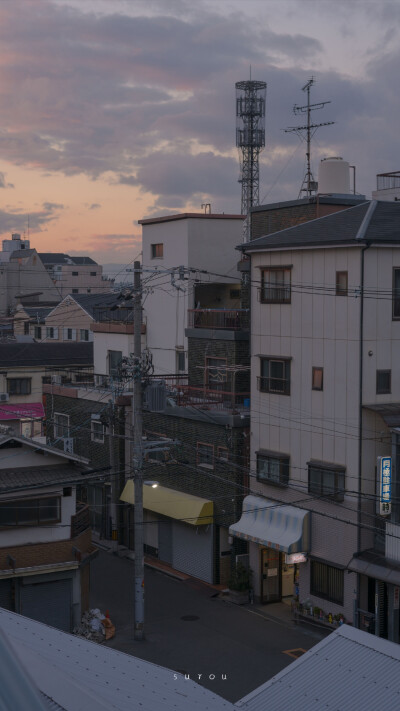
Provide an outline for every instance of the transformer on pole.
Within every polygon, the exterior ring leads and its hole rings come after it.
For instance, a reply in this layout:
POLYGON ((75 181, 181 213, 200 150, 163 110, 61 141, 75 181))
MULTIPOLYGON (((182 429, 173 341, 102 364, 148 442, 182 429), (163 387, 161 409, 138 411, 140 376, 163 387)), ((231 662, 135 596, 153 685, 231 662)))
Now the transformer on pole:
POLYGON ((241 208, 241 214, 246 215, 244 241, 250 241, 250 234, 249 211, 251 207, 259 204, 259 155, 265 144, 265 121, 266 83, 261 81, 249 81, 236 82, 236 144, 239 150, 241 174, 239 181, 242 185, 241 208))

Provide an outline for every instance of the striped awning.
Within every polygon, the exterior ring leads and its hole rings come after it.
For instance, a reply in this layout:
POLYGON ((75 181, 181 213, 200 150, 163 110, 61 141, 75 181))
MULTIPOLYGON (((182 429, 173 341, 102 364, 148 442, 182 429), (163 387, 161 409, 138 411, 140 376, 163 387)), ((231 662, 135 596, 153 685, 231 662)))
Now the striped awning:
POLYGON ((282 505, 278 502, 265 499, 252 495, 248 495, 243 502, 242 516, 238 522, 230 526, 229 531, 230 535, 290 554, 300 552, 310 552, 310 530, 311 512, 306 510, 286 505, 282 505))

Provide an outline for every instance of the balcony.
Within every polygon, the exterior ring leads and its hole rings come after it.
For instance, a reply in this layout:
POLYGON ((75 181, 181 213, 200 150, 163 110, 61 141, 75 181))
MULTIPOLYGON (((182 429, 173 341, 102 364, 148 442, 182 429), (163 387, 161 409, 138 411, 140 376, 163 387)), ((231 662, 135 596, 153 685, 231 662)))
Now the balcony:
POLYGON ((204 410, 215 410, 229 412, 233 414, 246 412, 249 413, 250 403, 250 392, 242 392, 215 390, 204 387, 180 386, 176 396, 176 404, 182 407, 189 406, 204 410))
POLYGON ((203 329, 240 331, 241 330, 249 330, 249 309, 190 309, 188 312, 188 328, 203 329))

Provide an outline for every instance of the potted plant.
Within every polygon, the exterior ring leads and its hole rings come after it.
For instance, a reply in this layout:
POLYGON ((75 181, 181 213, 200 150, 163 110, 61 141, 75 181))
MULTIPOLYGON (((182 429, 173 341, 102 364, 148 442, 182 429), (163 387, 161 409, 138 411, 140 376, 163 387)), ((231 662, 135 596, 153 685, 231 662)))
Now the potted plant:
POLYGON ((251 586, 251 581, 252 571, 239 562, 233 570, 228 584, 229 592, 229 599, 236 604, 246 604, 249 600, 249 594, 251 586))

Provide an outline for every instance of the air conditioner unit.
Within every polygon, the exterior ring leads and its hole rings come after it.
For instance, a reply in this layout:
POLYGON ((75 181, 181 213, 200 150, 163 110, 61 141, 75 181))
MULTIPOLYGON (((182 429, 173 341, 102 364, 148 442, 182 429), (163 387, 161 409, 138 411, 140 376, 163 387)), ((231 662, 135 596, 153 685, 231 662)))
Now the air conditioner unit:
POLYGON ((52 375, 51 378, 51 382, 52 384, 56 384, 61 385, 62 381, 62 379, 61 375, 52 375))
POLYGON ((7 402, 9 399, 9 394, 7 393, 0 393, 0 402, 7 402))
POLYGON ((73 454, 74 449, 74 438, 63 438, 64 444, 64 452, 73 454))
POLYGON ((144 398, 143 402, 144 408, 152 412, 162 412, 166 407, 166 388, 165 381, 161 380, 153 381, 148 384, 144 392, 144 398))

